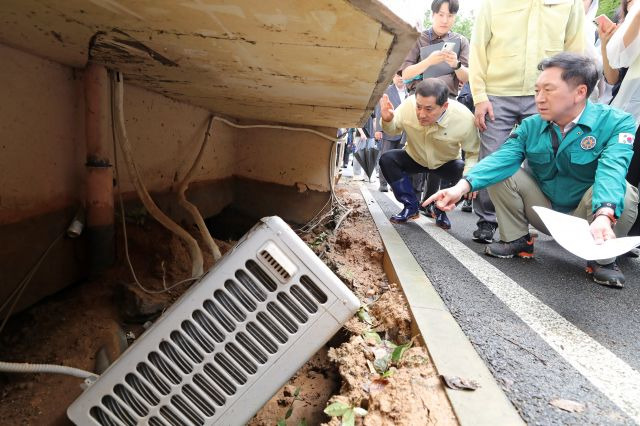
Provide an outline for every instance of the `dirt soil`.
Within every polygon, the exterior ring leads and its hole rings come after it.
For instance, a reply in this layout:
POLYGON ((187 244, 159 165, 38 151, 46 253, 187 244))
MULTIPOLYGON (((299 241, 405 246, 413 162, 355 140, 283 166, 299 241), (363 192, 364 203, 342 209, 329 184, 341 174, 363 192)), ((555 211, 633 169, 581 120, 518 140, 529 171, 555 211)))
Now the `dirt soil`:
MULTIPOLYGON (((361 300, 364 308, 281 388, 250 422, 251 426, 283 424, 291 425, 340 424, 340 416, 331 417, 323 412, 329 404, 340 403, 353 413, 359 407, 368 411, 364 417, 355 416, 355 424, 373 425, 458 424, 426 350, 412 334, 410 316, 402 293, 396 284, 388 282, 382 267, 383 245, 356 184, 348 181, 338 185, 338 197, 351 211, 335 234, 332 222, 300 236, 361 300), (392 358, 396 346, 413 342, 400 357, 392 358)), ((105 367, 105 358, 112 360, 144 330, 143 324, 153 320, 188 288, 188 283, 153 298, 130 284, 131 276, 121 251, 116 265, 99 279, 75 285, 14 316, 0 336, 0 360, 6 361, 61 364, 94 371, 105 367)), ((65 410, 81 392, 80 379, 52 374, 0 374, 0 424, 5 425, 69 425, 65 410)), ((134 268, 141 282, 150 289, 161 290, 165 284, 176 282, 188 277, 190 268, 188 252, 179 239, 143 214, 135 213, 127 227, 130 252, 134 268)), ((232 243, 217 240, 223 253, 231 249, 232 243)), ((202 245, 207 269, 214 263, 202 245)), ((118 234, 118 248, 122 251, 122 235, 118 234)), ((191 228, 191 234, 198 238, 196 230, 191 228)))

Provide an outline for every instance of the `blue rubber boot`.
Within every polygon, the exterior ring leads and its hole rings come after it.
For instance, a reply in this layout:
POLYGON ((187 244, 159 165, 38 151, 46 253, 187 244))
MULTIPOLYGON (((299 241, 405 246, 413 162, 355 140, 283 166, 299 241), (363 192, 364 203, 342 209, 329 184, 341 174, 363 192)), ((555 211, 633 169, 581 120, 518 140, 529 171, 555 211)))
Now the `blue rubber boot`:
POLYGON ((409 177, 406 176, 401 179, 390 184, 396 199, 404 205, 404 207, 401 212, 391 217, 390 221, 394 223, 404 223, 411 219, 415 219, 419 217, 418 200, 414 192, 412 183, 409 177))

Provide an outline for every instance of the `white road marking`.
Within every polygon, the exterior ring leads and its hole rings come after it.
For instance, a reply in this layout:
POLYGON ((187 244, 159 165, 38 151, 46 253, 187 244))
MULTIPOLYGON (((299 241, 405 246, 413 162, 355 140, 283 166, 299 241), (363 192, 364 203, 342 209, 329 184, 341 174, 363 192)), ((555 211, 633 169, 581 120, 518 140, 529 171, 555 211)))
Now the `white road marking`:
MULTIPOLYGON (((428 234, 453 256, 509 308, 559 354, 623 411, 640 424, 640 373, 619 358, 614 354, 546 305, 449 233, 435 226, 433 222, 421 215, 415 222, 428 234)), ((390 192, 385 195, 397 205, 401 206, 390 192)))

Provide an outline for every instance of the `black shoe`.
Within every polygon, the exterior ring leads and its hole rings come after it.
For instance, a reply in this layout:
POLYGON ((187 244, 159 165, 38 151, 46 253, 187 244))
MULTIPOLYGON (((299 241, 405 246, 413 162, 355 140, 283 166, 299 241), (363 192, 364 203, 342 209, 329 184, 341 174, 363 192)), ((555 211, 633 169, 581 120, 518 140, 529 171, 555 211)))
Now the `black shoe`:
POLYGON ((379 185, 378 191, 381 192, 388 192, 388 187, 385 183, 385 185, 379 185))
POLYGON ((461 211, 466 212, 472 212, 472 201, 469 199, 465 199, 461 207, 461 211))
POLYGON ((480 243, 489 244, 493 242, 493 237, 495 232, 497 228, 497 225, 493 223, 483 221, 478 224, 478 228, 473 232, 473 240, 480 243))
POLYGON ((419 209, 422 213, 428 217, 435 218, 435 215, 433 210, 434 208, 434 203, 431 203, 426 206, 422 207, 424 206, 420 205, 419 209))
POLYGON ((485 248, 485 254, 495 257, 502 258, 508 258, 519 257, 528 259, 533 258, 534 244, 534 239, 528 234, 510 242, 499 241, 491 244, 485 248))
POLYGON ((401 212, 391 217, 390 221, 394 223, 405 223, 409 220, 416 219, 419 217, 419 205, 418 200, 415 196, 410 179, 406 175, 403 178, 395 182, 389 184, 393 191, 395 198, 402 203, 404 207, 401 212))
POLYGON ((596 283, 615 288, 624 288, 625 279, 624 275, 618 267, 615 261, 606 265, 601 265, 594 261, 588 261, 587 264, 586 271, 596 283))
POLYGON ((433 207, 433 212, 435 220, 436 226, 437 226, 445 230, 449 230, 451 227, 451 223, 448 218, 446 213, 438 208, 434 206, 433 207))

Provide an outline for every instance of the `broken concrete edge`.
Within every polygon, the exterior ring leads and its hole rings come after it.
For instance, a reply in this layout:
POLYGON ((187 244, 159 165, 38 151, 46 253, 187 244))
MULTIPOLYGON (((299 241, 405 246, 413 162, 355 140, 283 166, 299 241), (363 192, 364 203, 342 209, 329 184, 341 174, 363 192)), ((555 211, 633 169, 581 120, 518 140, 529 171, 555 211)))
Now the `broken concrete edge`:
POLYGON ((360 125, 364 125, 368 118, 387 88, 392 82, 393 77, 404 61, 406 54, 416 42, 420 34, 414 27, 398 16, 383 3, 378 0, 347 0, 351 5, 362 12, 370 18, 380 23, 381 27, 381 31, 386 31, 394 37, 390 47, 384 64, 380 70, 375 87, 359 121, 360 125))
POLYGON ((445 305, 430 281, 402 239, 365 185, 361 185, 361 192, 377 227, 385 248, 384 269, 390 281, 395 282, 401 287, 408 303, 416 331, 421 337, 439 375, 455 376, 476 381, 481 386, 475 391, 454 390, 444 387, 454 412, 461 425, 524 425, 524 422, 464 333, 445 305))

